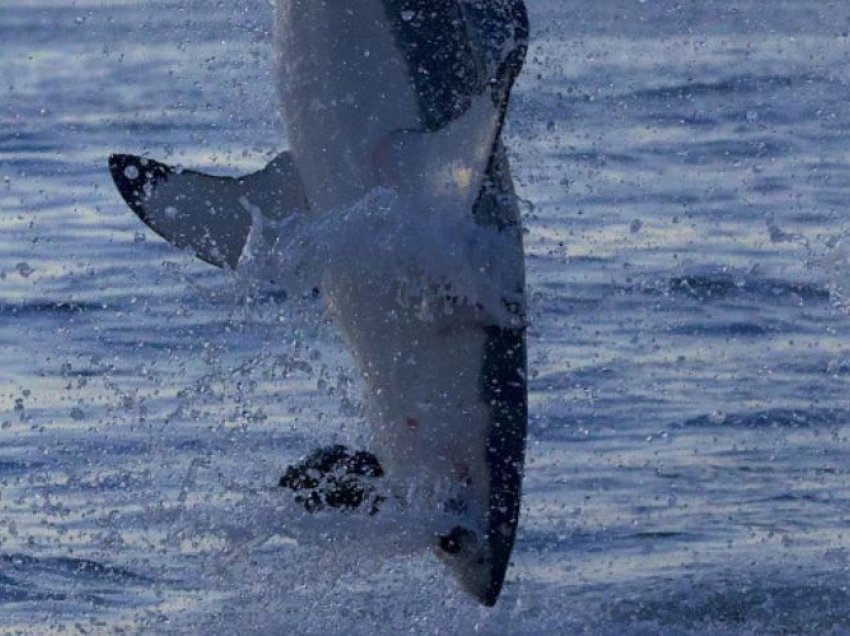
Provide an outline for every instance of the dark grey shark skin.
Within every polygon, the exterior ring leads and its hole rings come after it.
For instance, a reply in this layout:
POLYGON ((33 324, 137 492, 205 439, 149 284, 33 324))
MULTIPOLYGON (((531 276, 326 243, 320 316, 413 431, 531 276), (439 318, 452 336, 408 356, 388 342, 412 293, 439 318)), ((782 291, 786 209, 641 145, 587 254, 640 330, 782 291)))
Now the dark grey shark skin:
MULTIPOLYGON (((471 211, 477 223, 509 234, 517 248, 504 256, 512 260, 511 269, 524 272, 520 213, 501 133, 513 84, 521 70, 527 50, 530 28, 523 0, 380 0, 396 46, 402 55, 419 121, 404 132, 426 135, 444 130, 468 111, 474 98, 487 94, 498 113, 497 126, 481 186, 471 211)), ((504 304, 511 316, 510 325, 484 325, 486 339, 478 383, 482 403, 488 405, 489 419, 486 454, 489 476, 486 542, 489 556, 486 564, 481 561, 480 539, 460 525, 435 541, 435 548, 446 561, 467 559, 471 570, 485 566, 488 571, 484 584, 477 574, 465 580, 463 563, 457 560, 455 569, 462 585, 484 605, 493 606, 500 595, 517 531, 521 494, 528 414, 527 385, 526 313, 524 288, 524 273, 517 289, 507 290, 504 304)), ((199 257, 214 264, 236 267, 241 249, 237 243, 249 234, 244 224, 222 223, 224 215, 216 209, 217 219, 208 222, 208 201, 250 196, 252 202, 268 197, 241 188, 246 179, 222 180, 189 172, 183 173, 198 196, 189 196, 191 227, 201 229, 203 236, 187 236, 185 229, 172 230, 160 211, 174 205, 187 206, 185 191, 176 198, 162 184, 179 185, 182 176, 169 166, 127 155, 114 155, 110 162, 113 178, 127 204, 147 224, 172 243, 194 249, 199 257), (127 166, 133 166, 132 179, 127 177, 127 166)), ((274 161, 286 169, 264 170, 258 176, 281 174, 279 216, 313 207, 309 192, 286 154, 274 161)), ((313 3, 337 10, 345 9, 331 0, 290 0, 295 3, 313 3)), ((246 219, 245 210, 237 209, 230 214, 246 219)), ((268 193, 269 187, 258 177, 255 182, 268 193)))
MULTIPOLYGON (((481 391, 485 402, 490 405, 491 428, 489 432, 487 453, 490 472, 489 532, 487 537, 491 548, 491 586, 482 601, 487 605, 494 605, 499 596, 516 535, 519 518, 528 415, 526 322, 525 307, 514 304, 509 306, 515 325, 506 328, 497 326, 488 327, 484 361, 481 370, 481 391)), ((486 174, 485 188, 476 202, 473 212, 478 222, 484 224, 495 223, 501 226, 503 232, 510 232, 517 243, 522 244, 522 235, 518 208, 505 152, 500 145, 486 174)), ((524 289, 519 289, 517 297, 525 298, 524 289)))

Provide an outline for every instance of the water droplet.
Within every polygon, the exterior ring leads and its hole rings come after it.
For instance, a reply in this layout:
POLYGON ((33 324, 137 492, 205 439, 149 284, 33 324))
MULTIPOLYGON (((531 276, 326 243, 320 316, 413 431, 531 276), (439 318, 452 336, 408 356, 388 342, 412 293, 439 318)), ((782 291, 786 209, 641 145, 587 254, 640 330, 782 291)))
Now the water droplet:
POLYGON ((16 264, 16 269, 20 276, 26 278, 30 276, 34 271, 34 270, 27 262, 23 261, 16 264))

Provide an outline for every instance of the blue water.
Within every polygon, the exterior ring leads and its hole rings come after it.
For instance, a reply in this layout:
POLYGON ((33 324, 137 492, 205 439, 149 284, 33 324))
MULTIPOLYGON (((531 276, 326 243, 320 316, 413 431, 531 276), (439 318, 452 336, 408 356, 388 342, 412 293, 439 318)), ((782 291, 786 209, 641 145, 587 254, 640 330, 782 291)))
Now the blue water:
POLYGON ((482 609, 461 593, 432 554, 396 547, 395 521, 305 517, 281 500, 273 485, 287 464, 320 443, 361 440, 358 384, 331 324, 298 315, 281 295, 195 261, 146 231, 123 205, 109 180, 105 159, 111 151, 135 152, 224 175, 254 170, 287 146, 271 82, 271 9, 267 2, 5 0, 0 7, 0 605, 0 630, 13 632, 294 633, 850 633, 850 222, 850 5, 800 0, 675 2, 671 0, 529 0, 534 39, 506 132, 525 215, 530 301, 531 421, 522 523, 504 594, 495 610, 482 609))

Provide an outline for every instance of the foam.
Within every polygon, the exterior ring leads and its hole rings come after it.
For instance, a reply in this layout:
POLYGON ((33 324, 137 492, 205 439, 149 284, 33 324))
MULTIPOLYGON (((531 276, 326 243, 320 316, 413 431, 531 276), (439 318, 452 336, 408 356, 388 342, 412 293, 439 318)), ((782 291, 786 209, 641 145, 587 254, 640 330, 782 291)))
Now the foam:
POLYGON ((267 219, 258 208, 243 203, 253 216, 252 227, 238 267, 239 272, 250 277, 276 281, 292 294, 301 295, 321 287, 328 276, 355 276, 367 281, 377 291, 395 291, 401 303, 441 304, 446 295, 456 298, 459 303, 482 308, 488 320, 495 324, 509 325, 512 317, 505 304, 521 302, 522 275, 510 255, 518 249, 514 233, 476 224, 468 209, 448 197, 414 197, 389 188, 377 187, 352 206, 331 212, 314 214, 295 214, 278 221, 267 219))

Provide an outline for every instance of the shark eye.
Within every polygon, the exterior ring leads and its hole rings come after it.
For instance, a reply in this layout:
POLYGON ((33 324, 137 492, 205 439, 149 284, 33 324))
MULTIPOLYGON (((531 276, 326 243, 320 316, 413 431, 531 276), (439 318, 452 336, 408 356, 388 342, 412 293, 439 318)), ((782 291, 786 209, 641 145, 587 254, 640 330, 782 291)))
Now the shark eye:
POLYGON ((470 531, 460 526, 455 526, 449 534, 439 536, 439 547, 448 554, 453 555, 457 554, 463 550, 465 540, 470 538, 474 535, 470 531))
POLYGON ((451 536, 439 536, 439 542, 440 548, 445 552, 449 554, 456 554, 460 552, 461 548, 460 542, 451 536))

